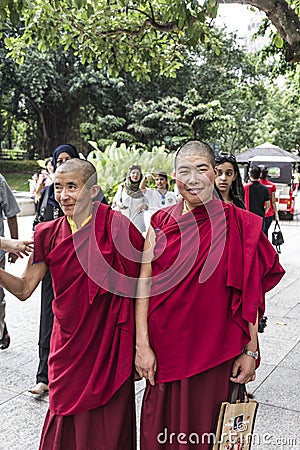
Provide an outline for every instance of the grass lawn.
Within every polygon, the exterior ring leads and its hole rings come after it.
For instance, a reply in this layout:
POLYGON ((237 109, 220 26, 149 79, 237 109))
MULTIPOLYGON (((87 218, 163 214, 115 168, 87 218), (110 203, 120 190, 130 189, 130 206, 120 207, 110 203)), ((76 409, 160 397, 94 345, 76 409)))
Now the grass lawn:
POLYGON ((12 190, 21 191, 29 191, 29 183, 28 181, 31 177, 32 176, 27 174, 21 173, 2 173, 6 180, 12 190))

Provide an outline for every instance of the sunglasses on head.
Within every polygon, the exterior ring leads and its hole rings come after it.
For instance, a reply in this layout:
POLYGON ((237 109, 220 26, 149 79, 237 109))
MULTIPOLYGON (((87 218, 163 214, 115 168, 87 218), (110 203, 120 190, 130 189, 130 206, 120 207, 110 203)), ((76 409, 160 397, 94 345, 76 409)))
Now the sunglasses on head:
POLYGON ((215 159, 217 164, 219 164, 225 162, 236 162, 236 157, 234 155, 230 154, 218 154, 215 159))

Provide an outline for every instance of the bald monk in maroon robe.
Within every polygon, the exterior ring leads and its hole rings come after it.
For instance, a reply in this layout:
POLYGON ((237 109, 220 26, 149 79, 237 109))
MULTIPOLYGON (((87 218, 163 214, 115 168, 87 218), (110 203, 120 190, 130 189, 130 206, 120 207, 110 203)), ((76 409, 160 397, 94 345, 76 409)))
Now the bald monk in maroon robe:
POLYGON ((278 256, 262 231, 261 218, 253 214, 213 198, 214 170, 214 154, 208 145, 199 141, 192 141, 182 146, 177 155, 175 165, 177 185, 183 200, 176 205, 159 211, 153 215, 148 235, 145 241, 136 305, 136 368, 140 376, 147 378, 147 386, 143 401, 141 419, 141 450, 209 449, 212 443, 221 402, 228 400, 233 383, 246 383, 255 379, 255 370, 259 360, 257 333, 258 323, 264 312, 264 295, 279 282, 284 272, 278 261, 278 256))
POLYGON ((139 263, 143 242, 141 234, 123 215, 100 203, 93 204, 93 198, 98 194, 97 176, 94 166, 87 161, 72 159, 57 169, 54 182, 55 196, 66 215, 56 220, 38 225, 34 237, 34 253, 21 279, 1 270, 0 283, 22 301, 29 297, 49 267, 53 278, 54 298, 53 305, 54 319, 49 362, 49 397, 50 403, 41 438, 40 450, 130 450, 135 448, 134 413, 134 394, 132 374, 133 360, 134 311, 132 299, 135 295, 135 288, 139 270, 139 263))

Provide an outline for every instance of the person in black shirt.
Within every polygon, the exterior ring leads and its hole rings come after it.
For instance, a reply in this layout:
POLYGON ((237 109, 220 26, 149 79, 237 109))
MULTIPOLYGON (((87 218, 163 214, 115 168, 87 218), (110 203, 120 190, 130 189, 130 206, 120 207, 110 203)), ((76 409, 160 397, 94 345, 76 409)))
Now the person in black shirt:
POLYGON ((260 178, 261 170, 259 167, 254 165, 250 167, 249 174, 250 178, 250 182, 244 185, 245 197, 245 201, 246 209, 263 218, 270 207, 270 194, 268 188, 260 183, 259 178, 260 178))

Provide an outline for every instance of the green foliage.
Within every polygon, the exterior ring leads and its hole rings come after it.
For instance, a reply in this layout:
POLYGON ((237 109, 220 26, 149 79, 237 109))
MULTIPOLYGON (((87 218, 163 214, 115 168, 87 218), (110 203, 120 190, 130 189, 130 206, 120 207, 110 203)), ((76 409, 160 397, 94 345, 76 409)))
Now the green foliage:
MULTIPOLYGON (((118 148, 122 143, 138 148, 140 152, 165 145, 171 152, 189 138, 198 138, 220 145, 222 150, 237 152, 272 138, 284 143, 283 147, 290 150, 297 146, 298 133, 296 127, 299 123, 296 108, 279 100, 280 107, 284 109, 285 123, 281 121, 282 113, 272 100, 275 88, 268 80, 276 65, 276 59, 268 57, 266 62, 255 55, 250 55, 237 46, 233 36, 223 37, 219 47, 221 51, 217 58, 213 50, 208 50, 201 46, 196 47, 193 52, 184 52, 184 59, 175 79, 165 78, 154 72, 150 75, 150 81, 142 80, 138 82, 124 71, 119 77, 112 77, 104 70, 99 70, 94 63, 84 66, 72 50, 64 51, 62 47, 42 53, 32 46, 22 65, 15 64, 7 55, 0 40, 0 103, 0 134, 1 146, 25 148, 33 156, 35 151, 42 159, 51 154, 55 146, 65 142, 74 143, 86 155, 90 149, 88 142, 95 141, 102 150, 116 142, 118 148)), ((289 72, 290 82, 285 86, 286 96, 293 106, 299 104, 300 69, 289 72)))
POLYGON ((288 2, 294 9, 297 14, 300 15, 300 0, 288 0, 288 2))
POLYGON ((0 172, 4 175, 8 173, 21 173, 31 175, 35 172, 37 172, 41 169, 36 161, 22 161, 12 160, 8 161, 4 160, 0 160, 0 172))
POLYGON ((0 14, 3 20, 10 20, 13 26, 22 21, 22 32, 18 37, 7 34, 5 43, 11 51, 11 55, 23 64, 28 47, 36 43, 40 52, 45 52, 48 47, 56 48, 60 44, 66 49, 72 48, 80 57, 83 64, 97 61, 99 68, 106 68, 115 78, 123 69, 137 79, 148 78, 153 70, 162 75, 172 77, 182 65, 184 47, 194 48, 200 42, 204 45, 210 45, 217 53, 218 49, 218 40, 210 26, 210 22, 217 14, 218 2, 214 0, 207 0, 203 2, 184 0, 143 0, 135 1, 129 0, 109 2, 105 0, 61 0, 57 1, 45 0, 21 1, 8 3, 4 0, 0 5, 0 14))
MULTIPOLYGON (((49 48, 57 49, 61 45, 66 51, 72 48, 83 64, 96 62, 99 69, 105 69, 112 77, 116 77, 124 71, 131 74, 136 80, 150 79, 153 72, 168 77, 175 77, 176 73, 184 64, 184 54, 186 50, 192 51, 200 44, 204 47, 211 50, 217 55, 221 54, 223 49, 218 36, 212 26, 213 19, 217 18, 219 0, 192 1, 188 0, 117 0, 113 1, 97 0, 0 0, 0 19, 3 23, 2 30, 6 46, 17 61, 23 64, 28 50, 34 44, 42 54, 49 48), (18 30, 18 36, 11 34, 12 30, 18 30)), ((299 40, 299 30, 290 31, 288 20, 272 20, 281 34, 285 33, 287 42, 291 37, 297 47, 299 40)), ((299 16, 300 10, 299 0, 277 0, 283 8, 290 5, 299 16)), ((286 46, 281 37, 277 32, 272 44, 279 50, 286 46)), ((236 3, 255 4, 258 9, 258 3, 250 1, 236 3)), ((274 2, 270 0, 269 5, 271 10, 274 2)))
POLYGON ((115 142, 111 145, 106 147, 103 151, 99 149, 96 142, 89 142, 93 149, 88 155, 87 160, 94 164, 97 170, 98 176, 98 181, 105 194, 111 202, 120 183, 124 181, 129 167, 134 164, 139 164, 144 172, 150 172, 154 173, 158 170, 164 170, 171 176, 173 169, 173 157, 164 146, 154 147, 150 151, 146 151, 134 145, 127 147, 123 142, 120 146, 115 142))

